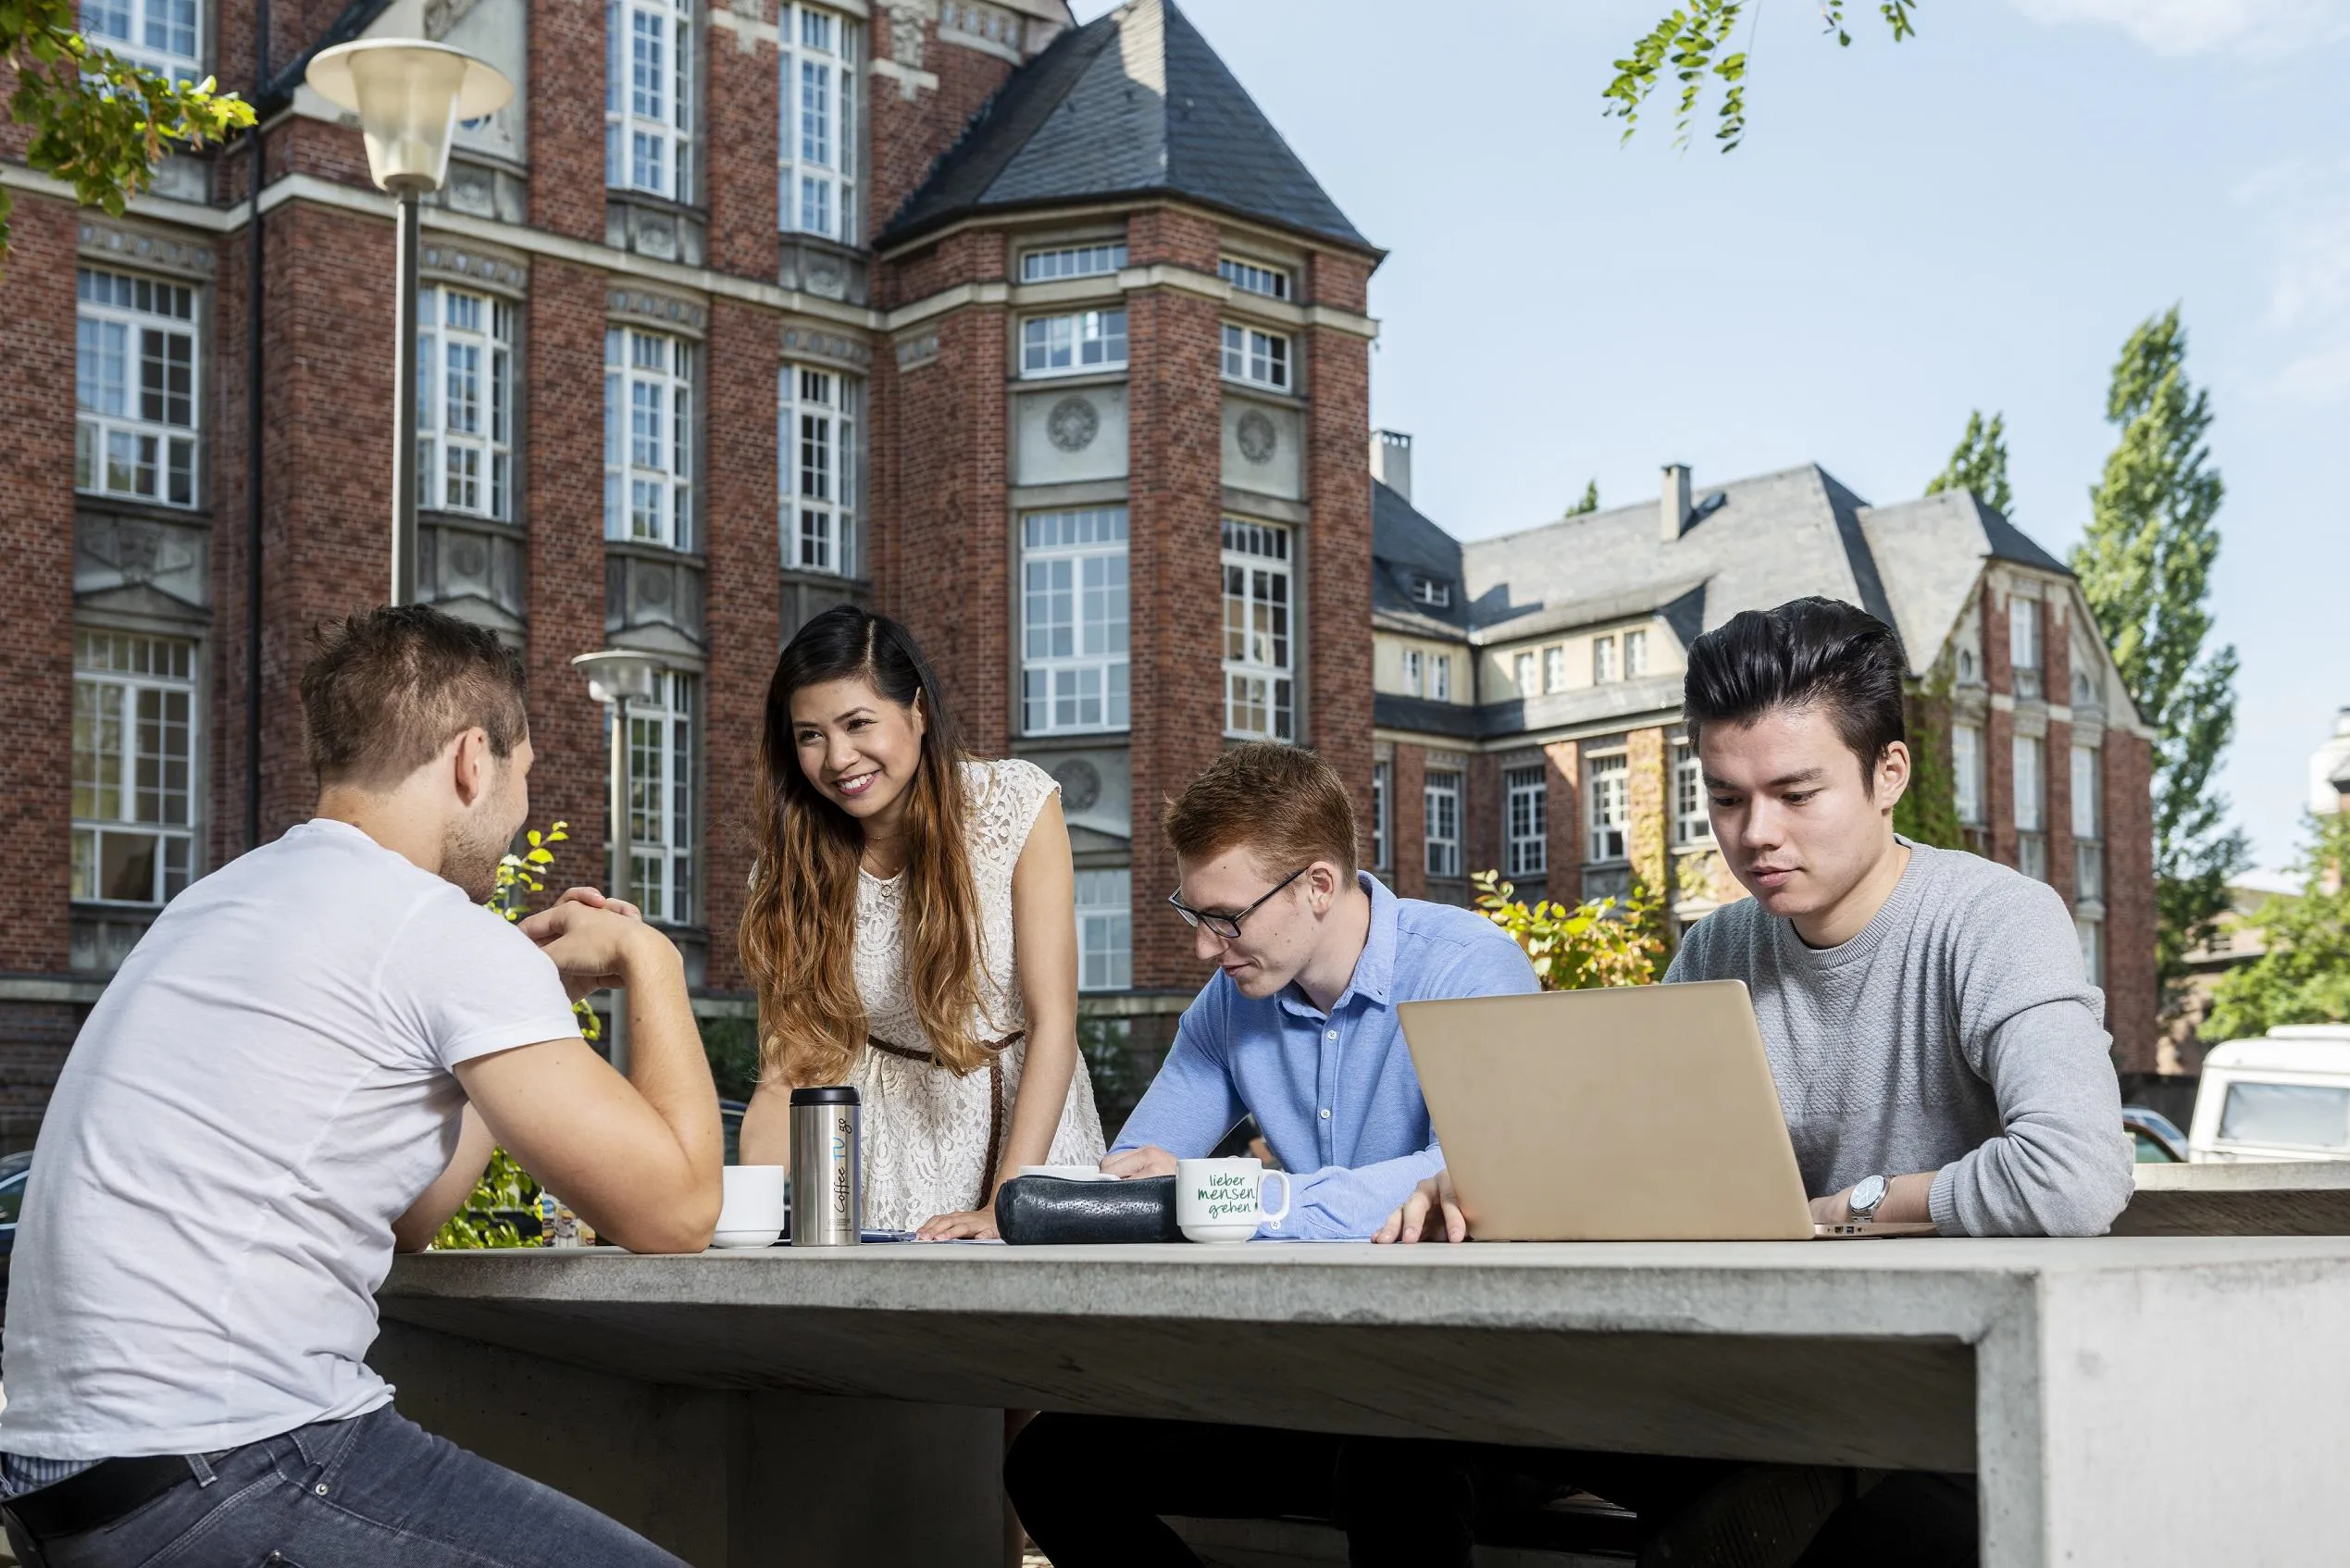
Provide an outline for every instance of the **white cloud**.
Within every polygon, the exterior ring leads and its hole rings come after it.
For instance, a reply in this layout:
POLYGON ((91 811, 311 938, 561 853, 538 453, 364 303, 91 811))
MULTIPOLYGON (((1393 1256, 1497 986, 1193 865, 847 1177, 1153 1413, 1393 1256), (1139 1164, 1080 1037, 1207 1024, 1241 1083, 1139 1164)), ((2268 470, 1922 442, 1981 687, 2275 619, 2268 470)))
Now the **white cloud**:
POLYGON ((2276 166, 2244 180, 2233 194, 2236 203, 2269 237, 2272 247, 2265 319, 2280 346, 2282 367, 2264 381, 2262 391, 2289 403, 2331 404, 2350 396, 2350 159, 2328 163, 2302 158, 2276 166))
POLYGON ((2018 10, 2044 24, 2078 23, 2119 28, 2142 45, 2159 54, 2180 56, 2222 49, 2269 57, 2350 35, 2350 16, 2339 0, 2011 0, 2018 10))

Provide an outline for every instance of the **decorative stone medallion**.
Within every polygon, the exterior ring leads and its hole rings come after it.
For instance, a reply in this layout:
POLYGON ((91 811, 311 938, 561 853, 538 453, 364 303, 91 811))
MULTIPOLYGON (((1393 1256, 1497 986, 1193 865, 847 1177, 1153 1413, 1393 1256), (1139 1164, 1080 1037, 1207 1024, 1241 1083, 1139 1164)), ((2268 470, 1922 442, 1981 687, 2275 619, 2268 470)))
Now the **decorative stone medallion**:
POLYGON ((1252 464, 1262 465, 1273 457, 1277 448, 1278 435, 1274 422, 1262 412, 1252 409, 1243 414, 1237 422, 1237 442, 1242 455, 1252 464))
POLYGON ((1100 419, 1091 401, 1074 394, 1064 397, 1053 405, 1048 416, 1047 433, 1053 445, 1065 452, 1076 453, 1090 445, 1098 433, 1100 419))
POLYGON ((1063 762, 1052 770, 1051 776, 1061 790, 1066 811, 1081 813, 1091 809, 1100 801, 1101 785, 1100 773, 1093 764, 1082 758, 1073 758, 1063 762))

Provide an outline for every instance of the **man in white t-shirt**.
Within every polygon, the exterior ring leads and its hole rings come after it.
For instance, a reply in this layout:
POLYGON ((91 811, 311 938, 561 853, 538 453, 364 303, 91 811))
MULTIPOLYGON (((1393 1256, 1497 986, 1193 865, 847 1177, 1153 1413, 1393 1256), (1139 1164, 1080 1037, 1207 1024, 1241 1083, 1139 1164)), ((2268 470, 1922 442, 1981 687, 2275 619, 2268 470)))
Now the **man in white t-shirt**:
POLYGON ((528 1568, 677 1562, 590 1508, 422 1432, 392 1408, 392 1390, 362 1360, 378 1329, 373 1298, 396 1250, 419 1250, 472 1190, 496 1141, 606 1237, 636 1251, 694 1251, 708 1244, 719 1208, 721 1141, 717 1105, 676 949, 632 911, 583 889, 517 926, 483 907, 500 858, 527 817, 530 753, 520 660, 486 631, 414 605, 357 616, 327 632, 301 681, 308 757, 321 782, 316 816, 193 885, 159 915, 93 1011, 62 1072, 43 1126, 16 1242, 0 1419, 0 1494, 19 1554, 47 1568, 300 1564, 307 1568, 528 1568), (633 1063, 624 1079, 579 1038, 570 999, 615 982, 628 986, 633 1063))

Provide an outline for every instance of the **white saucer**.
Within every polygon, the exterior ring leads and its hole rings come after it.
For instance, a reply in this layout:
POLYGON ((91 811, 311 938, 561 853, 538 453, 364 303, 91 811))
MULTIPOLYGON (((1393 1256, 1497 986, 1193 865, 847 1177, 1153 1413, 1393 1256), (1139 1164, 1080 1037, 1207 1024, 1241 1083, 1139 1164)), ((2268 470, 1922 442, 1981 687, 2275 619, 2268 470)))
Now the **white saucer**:
POLYGON ((715 1232, 712 1244, 715 1249, 743 1250, 768 1247, 775 1244, 780 1237, 782 1226, 778 1224, 771 1227, 715 1232))

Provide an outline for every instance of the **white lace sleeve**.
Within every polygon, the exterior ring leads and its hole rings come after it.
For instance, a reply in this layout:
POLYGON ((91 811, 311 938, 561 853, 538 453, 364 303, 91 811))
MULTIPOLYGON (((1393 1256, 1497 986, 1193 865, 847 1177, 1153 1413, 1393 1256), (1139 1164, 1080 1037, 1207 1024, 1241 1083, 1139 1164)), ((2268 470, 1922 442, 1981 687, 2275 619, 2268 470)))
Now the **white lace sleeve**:
POLYGON ((972 764, 967 776, 971 814, 967 826, 974 857, 1008 872, 1018 860, 1045 802, 1059 792, 1059 786, 1040 766, 1017 757, 972 764))

